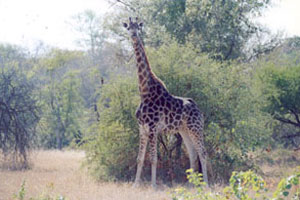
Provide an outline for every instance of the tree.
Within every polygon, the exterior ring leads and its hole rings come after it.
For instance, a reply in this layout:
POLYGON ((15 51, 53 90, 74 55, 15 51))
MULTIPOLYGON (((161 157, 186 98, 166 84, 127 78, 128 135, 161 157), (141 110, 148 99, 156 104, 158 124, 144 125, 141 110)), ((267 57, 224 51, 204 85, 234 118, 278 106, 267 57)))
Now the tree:
POLYGON ((25 168, 29 167, 28 158, 28 151, 32 146, 36 131, 34 131, 39 120, 39 112, 40 110, 38 106, 37 101, 34 96, 34 85, 31 80, 26 77, 20 70, 22 63, 18 63, 15 59, 13 62, 6 62, 0 66, 0 100, 0 148, 5 157, 12 159, 12 168, 25 168))
POLYGON ((135 119, 135 112, 138 105, 139 96, 138 95, 138 91, 136 85, 136 77, 126 77, 122 76, 120 77, 114 77, 110 83, 104 85, 101 91, 102 95, 98 104, 101 111, 101 120, 91 128, 94 134, 85 139, 89 141, 86 146, 87 163, 91 173, 98 179, 107 180, 112 180, 116 179, 125 180, 130 180, 135 171, 136 160, 138 144, 138 125, 135 119))
POLYGON ((259 60, 256 64, 261 69, 256 72, 257 82, 257 87, 260 92, 262 97, 265 99, 262 104, 264 111, 272 115, 278 122, 274 129, 274 137, 277 141, 282 142, 286 145, 292 144, 294 147, 298 147, 300 143, 300 67, 299 63, 300 47, 299 37, 287 38, 283 43, 272 52, 259 60))
POLYGON ((267 100, 265 107, 265 111, 270 113, 275 119, 279 121, 293 126, 297 128, 298 132, 289 135, 290 138, 295 137, 300 137, 300 64, 288 67, 281 67, 270 65, 264 69, 264 72, 260 76, 261 86, 264 94, 267 100))
POLYGON ((166 5, 171 16, 181 11, 182 15, 177 14, 176 17, 171 20, 163 20, 163 14, 158 15, 156 19, 162 25, 168 21, 174 24, 173 28, 171 27, 167 28, 167 31, 174 35, 179 42, 189 41, 200 47, 201 51, 209 54, 213 58, 219 60, 232 60, 243 56, 242 51, 247 41, 255 34, 263 30, 258 25, 253 23, 250 19, 256 15, 259 15, 262 9, 268 5, 269 0, 257 1, 245 1, 247 0, 237 1, 233 0, 225 1, 221 0, 213 1, 194 0, 192 1, 182 1, 182 8, 178 12, 178 7, 171 1, 166 5), (172 31, 176 27, 176 31, 172 31))
POLYGON ((73 17, 74 23, 76 25, 72 25, 77 33, 81 34, 82 38, 76 42, 80 43, 78 44, 88 50, 93 59, 93 60, 98 61, 99 56, 100 56, 104 41, 105 36, 101 27, 101 23, 102 23, 100 16, 98 16, 91 10, 86 10, 83 12, 78 14, 73 17))
MULTIPOLYGON (((150 45, 159 45, 170 42, 170 40, 165 41, 164 33, 167 33, 179 43, 183 44, 187 42, 191 43, 202 52, 206 53, 212 58, 216 60, 231 60, 239 58, 243 60, 246 56, 245 48, 249 46, 248 42, 255 39, 260 40, 255 36, 261 33, 268 32, 261 26, 254 23, 252 19, 260 15, 263 10, 269 5, 270 0, 243 0, 239 1, 233 0, 217 0, 213 1, 197 0, 186 0, 168 1, 164 0, 146 1, 142 2, 135 0, 120 1, 116 0, 119 4, 124 5, 122 12, 132 14, 135 9, 145 22, 147 31, 146 37, 145 41, 150 45)), ((270 41, 265 47, 263 53, 277 44, 275 40, 270 41)), ((263 48, 260 47, 261 52, 263 48)))
POLYGON ((43 114, 39 124, 39 139, 43 146, 50 148, 56 148, 61 149, 65 146, 69 145, 72 141, 80 142, 83 133, 81 127, 84 121, 85 113, 82 104, 83 104, 82 99, 79 93, 80 83, 76 70, 72 67, 76 66, 81 59, 81 52, 65 51, 56 49, 51 51, 46 57, 40 60, 40 65, 46 69, 45 83, 41 90, 41 103, 43 110, 43 114), (69 70, 73 72, 68 72, 69 70))
POLYGON ((81 35, 81 38, 77 41, 79 45, 84 48, 85 52, 85 61, 84 59, 85 70, 81 70, 80 77, 82 79, 81 86, 81 94, 85 101, 85 106, 89 108, 93 107, 95 111, 96 115, 98 115, 98 110, 96 104, 99 98, 98 92, 104 81, 107 81, 109 74, 112 70, 116 63, 112 55, 115 54, 114 50, 111 45, 105 42, 106 36, 103 27, 102 17, 91 10, 86 10, 83 12, 79 13, 73 17, 71 22, 72 26, 76 33, 81 35))

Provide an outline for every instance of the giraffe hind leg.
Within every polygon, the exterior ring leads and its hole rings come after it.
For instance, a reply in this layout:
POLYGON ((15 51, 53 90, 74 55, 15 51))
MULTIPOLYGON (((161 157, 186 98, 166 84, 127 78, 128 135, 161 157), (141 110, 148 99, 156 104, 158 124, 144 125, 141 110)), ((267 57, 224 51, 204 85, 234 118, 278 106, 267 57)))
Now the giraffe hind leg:
POLYGON ((189 136, 196 151, 197 152, 200 159, 202 170, 203 177, 204 181, 208 184, 207 166, 207 153, 204 144, 204 140, 203 136, 202 131, 189 131, 189 136))
POLYGON ((190 164, 190 169, 191 167, 194 171, 196 170, 197 154, 197 153, 191 140, 189 136, 184 132, 180 132, 180 134, 182 137, 188 153, 190 164))

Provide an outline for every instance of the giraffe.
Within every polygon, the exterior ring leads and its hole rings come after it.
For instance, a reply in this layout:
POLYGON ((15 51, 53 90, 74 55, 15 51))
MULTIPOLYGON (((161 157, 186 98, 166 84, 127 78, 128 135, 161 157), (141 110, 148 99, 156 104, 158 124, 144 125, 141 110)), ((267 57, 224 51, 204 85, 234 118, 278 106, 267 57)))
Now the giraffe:
POLYGON ((151 168, 151 183, 152 187, 156 187, 157 150, 157 142, 158 134, 174 134, 179 132, 183 139, 189 155, 190 165, 194 170, 196 166, 197 156, 199 156, 203 173, 203 178, 206 183, 208 183, 207 171, 207 155, 204 143, 203 129, 204 125, 204 117, 193 100, 189 98, 184 98, 171 95, 164 84, 152 71, 149 63, 140 37, 138 33, 143 24, 138 22, 138 17, 135 22, 129 17, 129 23, 123 23, 124 27, 128 29, 133 44, 137 65, 138 85, 140 94, 141 102, 136 112, 136 116, 139 126, 139 150, 137 160, 137 170, 134 185, 135 186, 139 185, 147 146, 149 144, 151 168))

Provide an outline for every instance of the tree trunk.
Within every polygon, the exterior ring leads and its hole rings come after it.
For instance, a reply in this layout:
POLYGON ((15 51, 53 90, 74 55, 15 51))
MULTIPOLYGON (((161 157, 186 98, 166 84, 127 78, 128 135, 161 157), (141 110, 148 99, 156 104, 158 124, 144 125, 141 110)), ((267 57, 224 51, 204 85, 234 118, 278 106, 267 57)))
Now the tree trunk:
POLYGON ((61 150, 62 148, 62 140, 60 135, 59 128, 57 128, 56 131, 56 141, 57 149, 61 150))

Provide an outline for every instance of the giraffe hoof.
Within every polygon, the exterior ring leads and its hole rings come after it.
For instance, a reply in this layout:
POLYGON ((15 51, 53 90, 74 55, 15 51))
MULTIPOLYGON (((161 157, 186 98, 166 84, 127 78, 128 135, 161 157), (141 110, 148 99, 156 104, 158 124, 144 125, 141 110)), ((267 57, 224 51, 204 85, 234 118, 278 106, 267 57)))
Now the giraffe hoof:
POLYGON ((138 182, 134 182, 134 185, 133 183, 132 188, 136 188, 140 187, 140 183, 138 182))
POLYGON ((157 190, 157 184, 151 184, 151 187, 155 190, 157 190))

